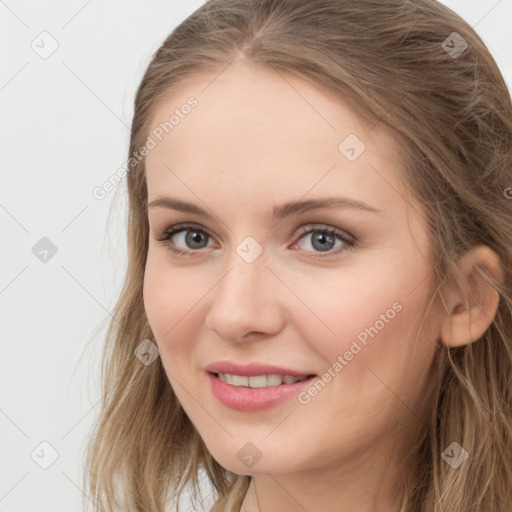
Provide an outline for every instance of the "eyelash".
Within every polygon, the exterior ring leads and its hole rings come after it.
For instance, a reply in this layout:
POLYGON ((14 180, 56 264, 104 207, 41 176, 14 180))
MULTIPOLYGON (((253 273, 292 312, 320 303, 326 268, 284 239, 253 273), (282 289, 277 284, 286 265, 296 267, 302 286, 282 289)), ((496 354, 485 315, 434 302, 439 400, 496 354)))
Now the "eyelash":
MULTIPOLYGON (((349 238, 342 232, 334 228, 326 227, 325 229, 317 228, 310 228, 307 226, 300 228, 297 241, 312 233, 319 232, 335 237, 343 242, 346 246, 335 250, 330 250, 325 252, 325 257, 321 252, 317 252, 312 256, 321 258, 343 253, 356 247, 358 241, 353 237, 349 238)), ((189 223, 183 223, 171 227, 167 229, 155 239, 160 242, 167 242, 165 244, 172 253, 181 256, 194 256, 199 250, 192 250, 188 251, 174 247, 170 241, 174 235, 184 231, 192 230, 207 236, 213 238, 209 233, 198 225, 189 223)), ((313 251, 305 251, 310 254, 313 251)))

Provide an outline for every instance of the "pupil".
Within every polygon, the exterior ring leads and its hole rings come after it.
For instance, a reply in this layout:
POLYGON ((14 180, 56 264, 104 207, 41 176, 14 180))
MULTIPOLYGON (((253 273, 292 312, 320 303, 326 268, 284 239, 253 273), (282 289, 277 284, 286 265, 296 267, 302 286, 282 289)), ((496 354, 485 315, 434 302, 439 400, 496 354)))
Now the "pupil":
MULTIPOLYGON (((312 240, 313 246, 317 249, 321 251, 327 251, 332 249, 331 244, 335 243, 334 237, 332 235, 325 233, 317 233, 312 240)), ((193 244, 200 244, 204 234, 196 231, 188 231, 186 238, 187 243, 193 244)))
POLYGON ((189 231, 187 234, 186 238, 187 244, 191 244, 193 247, 195 243, 200 244, 203 234, 196 231, 189 231))
POLYGON ((325 251, 330 249, 333 247, 326 247, 326 242, 328 246, 330 243, 334 243, 334 239, 333 236, 325 233, 320 233, 313 237, 313 246, 321 251, 325 251), (319 246, 315 246, 315 242, 319 242, 320 244, 319 246))

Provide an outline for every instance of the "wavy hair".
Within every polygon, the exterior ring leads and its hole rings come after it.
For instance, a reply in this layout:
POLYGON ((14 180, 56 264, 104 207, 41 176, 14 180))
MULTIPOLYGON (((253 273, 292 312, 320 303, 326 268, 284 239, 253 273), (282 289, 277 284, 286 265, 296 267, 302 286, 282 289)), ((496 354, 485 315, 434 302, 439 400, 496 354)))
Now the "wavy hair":
MULTIPOLYGON (((476 245, 487 245, 500 257, 504 280, 496 281, 483 267, 476 270, 500 295, 497 313, 481 339, 459 348, 439 347, 433 363, 434 389, 430 418, 408 467, 403 473, 401 512, 510 512, 512 505, 512 204, 512 114, 510 94, 495 61, 476 32, 454 12, 434 0, 209 0, 177 26, 153 55, 136 93, 129 151, 130 157, 145 145, 156 105, 177 86, 201 73, 220 72, 235 60, 245 59, 328 88, 373 124, 380 123, 399 141, 408 191, 425 207, 432 248, 433 298, 445 300, 445 285, 465 286, 458 259, 476 245), (455 439, 470 453, 470 458, 455 471, 441 460, 441 452, 455 439), (453 52, 455 37, 468 46, 459 56, 453 52)), ((96 511, 162 512, 189 487, 198 500, 200 472, 204 472, 214 493, 213 512, 239 511, 251 478, 229 472, 214 460, 171 389, 160 360, 146 367, 133 354, 142 340, 153 338, 143 305, 143 284, 149 233, 144 158, 134 161, 127 174, 129 205, 127 232, 128 265, 125 280, 108 330, 102 359, 102 407, 87 444, 84 483, 96 511)))

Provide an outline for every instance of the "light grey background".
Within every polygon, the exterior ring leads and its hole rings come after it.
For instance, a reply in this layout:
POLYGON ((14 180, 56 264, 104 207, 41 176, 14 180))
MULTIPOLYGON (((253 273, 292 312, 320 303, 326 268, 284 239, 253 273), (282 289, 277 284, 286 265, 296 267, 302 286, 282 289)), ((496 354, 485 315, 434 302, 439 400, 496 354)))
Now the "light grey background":
MULTIPOLYGON (((99 366, 102 343, 112 308, 121 287, 126 265, 124 222, 126 205, 125 182, 101 201, 92 196, 94 188, 103 184, 126 160, 135 90, 151 56, 171 30, 204 2, 200 1, 152 0, 148 2, 95 1, 37 2, 0 0, 0 41, 2 49, 0 76, 1 185, 0 190, 1 247, 0 302, 2 321, 0 385, 0 512, 69 512, 81 510, 82 457, 87 435, 100 406, 99 366), (44 236, 58 249, 55 255, 49 252, 44 263, 33 252, 44 258, 45 247, 36 246, 44 236), (39 466, 52 462, 53 449, 59 456, 46 470, 39 466), (58 44, 57 50, 48 57, 44 54, 58 44)), ((444 2, 474 26, 495 57, 510 87, 512 83, 512 0, 450 0, 444 2)))

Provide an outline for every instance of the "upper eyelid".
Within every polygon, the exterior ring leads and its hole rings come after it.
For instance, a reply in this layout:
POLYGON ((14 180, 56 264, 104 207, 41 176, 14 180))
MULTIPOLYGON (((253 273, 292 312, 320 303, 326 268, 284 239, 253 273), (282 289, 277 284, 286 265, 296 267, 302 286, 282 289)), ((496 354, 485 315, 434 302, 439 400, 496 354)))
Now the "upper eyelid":
MULTIPOLYGON (((360 239, 345 230, 330 225, 324 222, 302 224, 299 228, 294 230, 294 238, 293 247, 297 244, 306 236, 316 231, 322 232, 329 232, 329 234, 342 243, 341 247, 331 249, 325 253, 313 251, 299 251, 307 253, 310 257, 319 261, 322 259, 329 262, 329 258, 338 257, 360 246, 360 239)), ((197 223, 193 222, 184 222, 171 225, 162 233, 156 236, 157 241, 164 244, 168 250, 177 255, 191 257, 205 255, 204 251, 208 246, 196 250, 187 248, 181 248, 171 241, 174 236, 190 230, 195 230, 203 232, 210 238, 215 239, 208 229, 197 223)))
MULTIPOLYGON (((299 236, 306 235, 313 231, 334 231, 336 235, 340 236, 348 241, 354 242, 358 242, 358 238, 345 230, 329 225, 330 224, 315 222, 317 223, 309 223, 302 225, 293 232, 299 236)), ((169 238, 184 231, 195 229, 205 233, 211 238, 215 238, 209 231, 208 229, 197 223, 189 222, 190 223, 185 222, 183 223, 179 223, 168 227, 162 232, 162 236, 170 232, 169 238)))

